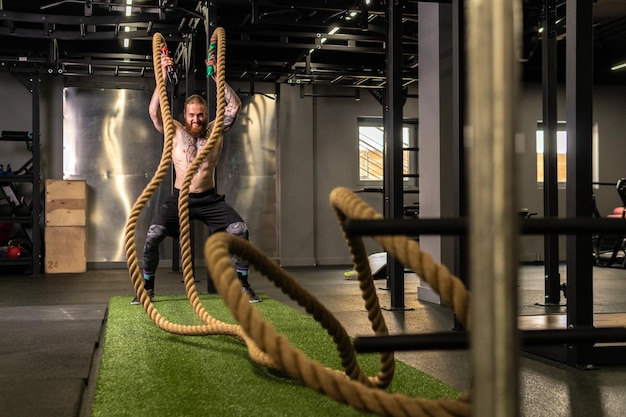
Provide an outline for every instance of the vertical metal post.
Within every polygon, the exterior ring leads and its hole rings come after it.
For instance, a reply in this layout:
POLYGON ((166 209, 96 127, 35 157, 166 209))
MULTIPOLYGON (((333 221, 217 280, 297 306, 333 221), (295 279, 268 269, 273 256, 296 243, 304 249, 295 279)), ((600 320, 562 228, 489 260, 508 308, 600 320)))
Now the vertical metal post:
MULTIPOLYGON (((207 2, 204 12, 205 18, 204 18, 205 40, 206 38, 204 51, 199 51, 202 55, 203 59, 207 57, 213 31, 216 26, 216 14, 217 8, 214 0, 211 0, 207 2)), ((206 97, 209 113, 209 119, 211 120, 215 117, 216 107, 216 103, 214 82, 211 77, 206 77, 206 97)), ((202 75, 203 77, 206 73, 204 66, 202 75)))
MULTIPOLYGON (((180 243, 178 239, 174 239, 172 245, 172 272, 180 272, 180 243)), ((170 110, 174 116, 175 119, 176 109, 174 98, 175 98, 174 93, 175 86, 170 82, 169 89, 169 95, 168 99, 170 104, 170 110)), ((173 193, 175 188, 174 185, 176 180, 175 171, 172 163, 170 164, 171 180, 170 187, 173 193)))
MULTIPOLYGON (((205 57, 207 56, 211 40, 212 32, 211 28, 215 29, 216 24, 215 22, 217 7, 214 0, 209 0, 204 10, 205 12, 204 26, 205 30, 205 36, 206 40, 203 55, 205 57)), ((212 81, 211 77, 206 77, 206 100, 209 107, 209 117, 210 119, 212 114, 215 118, 216 106, 215 89, 212 85, 212 81)), ((210 294, 216 294, 217 292, 216 288, 207 268, 207 292, 210 294)), ((204 71, 202 76, 206 76, 206 72, 204 71)))
MULTIPOLYGON (((386 123, 384 131, 384 201, 386 217, 392 219, 401 219, 403 215, 403 151, 402 132, 403 116, 402 83, 402 5, 400 0, 388 1, 387 12, 388 31, 387 42, 386 101, 384 109, 385 115, 384 119, 386 123)), ((392 309, 404 309, 404 266, 399 262, 389 255, 387 266, 392 309)))
MULTIPOLYGON (((453 215, 459 218, 465 218, 468 214, 468 184, 463 134, 466 118, 466 90, 467 82, 466 78, 465 29, 464 0, 452 0, 453 35, 452 39, 453 51, 453 125, 454 161, 453 165, 455 186, 457 190, 453 215)), ((455 236, 454 241, 454 273, 468 286, 468 236, 455 236)), ((461 325, 455 316, 454 323, 454 328, 460 331, 461 325)))
MULTIPOLYGON (((566 7, 567 44, 566 49, 566 83, 567 147, 567 181, 566 212, 568 218, 592 218, 592 114, 593 86, 593 1, 567 0, 566 7)), ((567 321, 568 327, 587 326, 593 325, 593 284, 592 235, 584 234, 566 236, 568 310, 567 321)), ((593 363, 593 344, 579 344, 571 346, 567 353, 567 360, 570 365, 585 367, 593 363)))
POLYGON ((32 199, 33 209, 31 214, 32 218, 32 274, 38 274, 42 273, 42 234, 41 227, 42 223, 41 212, 41 161, 40 144, 41 140, 40 135, 40 79, 34 76, 31 81, 32 85, 32 152, 33 158, 32 199))
POLYGON ((195 86, 196 80, 195 78, 196 72, 194 55, 196 47, 196 43, 192 35, 190 33, 185 40, 184 50, 183 57, 184 61, 185 81, 185 96, 188 96, 191 92, 195 91, 195 86))
POLYGON ((505 0, 469 0, 467 4, 469 96, 468 94, 469 126, 466 138, 469 142, 470 192, 469 232, 470 238, 470 275, 473 297, 470 309, 471 329, 471 354, 475 384, 473 390, 473 416, 514 417, 519 416, 518 377, 519 345, 517 327, 517 242, 518 226, 516 199, 509 191, 514 188, 514 111, 519 85, 516 47, 520 47, 521 17, 520 2, 505 0))
MULTIPOLYGON (((558 188, 557 165, 557 102, 556 98, 557 88, 556 23, 556 7, 555 0, 543 0, 546 12, 543 19, 542 54, 543 89, 543 120, 544 154, 544 217, 558 217, 558 188)), ((544 238, 545 305, 559 304, 560 298, 559 249, 558 235, 546 234, 544 238)))

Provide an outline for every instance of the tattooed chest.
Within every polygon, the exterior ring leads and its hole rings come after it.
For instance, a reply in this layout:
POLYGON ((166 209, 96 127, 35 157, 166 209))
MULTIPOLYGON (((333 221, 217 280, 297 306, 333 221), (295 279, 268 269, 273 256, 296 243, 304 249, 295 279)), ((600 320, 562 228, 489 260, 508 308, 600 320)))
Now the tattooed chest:
POLYGON ((178 146, 178 151, 181 157, 185 159, 187 163, 191 163, 196 156, 207 142, 208 141, 204 138, 195 139, 187 134, 183 134, 178 146))

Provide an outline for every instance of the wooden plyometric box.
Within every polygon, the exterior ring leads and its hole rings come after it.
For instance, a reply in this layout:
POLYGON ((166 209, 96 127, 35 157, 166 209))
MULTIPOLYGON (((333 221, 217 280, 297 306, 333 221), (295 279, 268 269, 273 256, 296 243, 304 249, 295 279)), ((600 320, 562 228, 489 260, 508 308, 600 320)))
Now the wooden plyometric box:
POLYGON ((85 180, 46 180, 45 216, 46 222, 46 226, 86 226, 86 200, 87 188, 85 180))
POLYGON ((45 227, 45 255, 44 259, 45 267, 45 273, 51 274, 58 273, 79 273, 86 272, 86 228, 78 226, 64 226, 60 227, 45 227))

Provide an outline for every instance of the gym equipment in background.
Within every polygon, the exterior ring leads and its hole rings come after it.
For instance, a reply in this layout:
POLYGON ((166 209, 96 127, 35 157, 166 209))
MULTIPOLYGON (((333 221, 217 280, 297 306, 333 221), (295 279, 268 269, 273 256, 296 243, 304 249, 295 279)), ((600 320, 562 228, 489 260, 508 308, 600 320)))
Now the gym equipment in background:
MULTIPOLYGON (((605 235, 599 234, 592 235, 593 243, 593 254, 596 265, 602 267, 610 267, 616 265, 622 268, 626 268, 626 235, 620 234, 609 234, 605 235)), ((610 218, 626 218, 626 178, 620 178, 616 184, 616 190, 622 202, 622 206, 614 208, 613 212, 605 217, 610 218)), ((593 217, 598 218, 602 218, 597 207, 595 199, 595 195, 592 195, 593 201, 593 217)))

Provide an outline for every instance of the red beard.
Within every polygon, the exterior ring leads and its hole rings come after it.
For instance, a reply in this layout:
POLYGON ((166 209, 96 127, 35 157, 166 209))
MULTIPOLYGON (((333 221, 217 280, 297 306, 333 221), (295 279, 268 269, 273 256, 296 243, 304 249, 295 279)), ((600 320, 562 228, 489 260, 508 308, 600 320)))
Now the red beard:
POLYGON ((204 132, 205 128, 203 125, 201 125, 187 124, 187 129, 189 133, 192 137, 198 137, 204 132))

